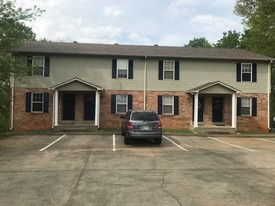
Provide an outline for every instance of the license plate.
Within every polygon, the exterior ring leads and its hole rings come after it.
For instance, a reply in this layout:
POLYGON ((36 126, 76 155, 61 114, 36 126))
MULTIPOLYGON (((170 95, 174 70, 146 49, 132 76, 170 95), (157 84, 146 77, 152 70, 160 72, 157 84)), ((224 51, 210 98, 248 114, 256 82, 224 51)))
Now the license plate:
POLYGON ((142 129, 145 130, 150 130, 150 127, 148 126, 142 126, 142 129))

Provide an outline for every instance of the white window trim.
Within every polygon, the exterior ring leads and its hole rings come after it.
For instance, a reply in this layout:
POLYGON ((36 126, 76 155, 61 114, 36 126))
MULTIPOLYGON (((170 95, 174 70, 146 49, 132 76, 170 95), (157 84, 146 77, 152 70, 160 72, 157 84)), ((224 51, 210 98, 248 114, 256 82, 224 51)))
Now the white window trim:
POLYGON ((252 98, 248 97, 242 97, 241 100, 241 116, 252 116, 252 98), (242 108, 248 108, 248 107, 243 107, 242 104, 242 99, 249 99, 249 103, 250 105, 249 106, 249 114, 242 114, 242 108))
POLYGON ((121 94, 117 94, 116 96, 116 113, 119 114, 125 114, 127 112, 128 108, 128 95, 121 94), (122 96, 126 96, 126 103, 119 103, 117 102, 118 98, 117 98, 119 95, 122 96), (118 112, 118 105, 126 105, 126 111, 124 112, 118 112))
POLYGON ((162 114, 165 115, 174 115, 174 96, 170 96, 166 95, 161 97, 163 98, 162 105, 162 112, 163 110, 162 114), (172 104, 164 104, 164 97, 171 97, 172 99, 172 104), (165 113, 164 108, 164 106, 172 106, 172 113, 165 113))
POLYGON ((252 63, 241 63, 241 81, 244 82, 252 82, 252 75, 253 67, 252 63), (250 73, 250 81, 244 81, 243 78, 243 73, 249 73, 247 72, 243 72, 243 65, 250 65, 251 72, 250 73))
POLYGON ((43 113, 44 103, 44 93, 40 93, 36 92, 34 93, 32 93, 31 98, 31 112, 34 113, 43 113), (33 104, 36 103, 41 103, 42 105, 42 110, 40 111, 33 111, 33 104), (33 95, 36 94, 42 94, 42 101, 41 102, 39 101, 40 102, 36 101, 33 101, 33 95))
POLYGON ((164 60, 163 63, 163 80, 175 80, 175 61, 173 60, 164 60), (173 79, 166 79, 165 76, 165 70, 166 72, 165 67, 165 62, 173 62, 173 79))
POLYGON ((38 74, 34 74, 33 69, 32 71, 32 76, 44 76, 45 74, 45 56, 33 56, 32 59, 32 68, 36 67, 36 65, 34 65, 34 58, 43 58, 43 65, 42 68, 43 66, 42 72, 43 70, 43 74, 39 75, 38 74))
POLYGON ((117 59, 117 64, 116 66, 117 72, 117 77, 115 78, 120 79, 128 79, 129 77, 129 60, 127 59, 117 59), (118 62, 121 61, 127 61, 127 68, 125 69, 120 69, 118 66, 118 62), (120 77, 118 76, 119 74, 119 70, 126 70, 127 74, 127 76, 125 77, 120 77))

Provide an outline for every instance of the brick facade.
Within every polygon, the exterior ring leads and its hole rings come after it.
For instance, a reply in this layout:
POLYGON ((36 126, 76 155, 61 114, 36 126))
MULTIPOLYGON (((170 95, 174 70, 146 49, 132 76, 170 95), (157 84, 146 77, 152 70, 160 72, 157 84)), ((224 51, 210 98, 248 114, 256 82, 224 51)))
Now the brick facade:
MULTIPOLYGON (((48 89, 20 88, 15 88, 14 105, 14 111, 13 128, 15 131, 34 130, 42 130, 51 129, 53 125, 53 91, 48 89), (38 92, 42 93, 47 92, 49 93, 49 103, 48 112, 44 113, 33 113, 25 111, 26 105, 26 92, 38 92)), ((147 109, 150 110, 158 111, 158 96, 169 95, 179 97, 179 115, 160 115, 164 129, 190 129, 192 125, 193 107, 193 96, 183 92, 160 92, 150 91, 146 93, 147 109)), ((144 95, 143 91, 134 91, 106 90, 100 94, 100 128, 120 128, 121 122, 120 114, 111 114, 111 94, 124 94, 133 96, 133 100, 132 105, 134 109, 144 109, 144 95)), ((238 131, 249 131, 268 132, 268 94, 252 94, 242 94, 242 97, 257 97, 257 116, 237 116, 237 127, 238 131)), ((204 96, 204 120, 203 124, 206 126, 212 125, 212 97, 223 97, 224 101, 224 121, 225 125, 232 125, 232 95, 212 95, 208 94, 204 96)), ((81 124, 85 121, 83 119, 84 113, 84 105, 83 101, 84 92, 74 92, 75 96, 75 119, 74 124, 81 124)), ((59 92, 59 97, 58 114, 59 124, 62 124, 62 92, 59 92)))

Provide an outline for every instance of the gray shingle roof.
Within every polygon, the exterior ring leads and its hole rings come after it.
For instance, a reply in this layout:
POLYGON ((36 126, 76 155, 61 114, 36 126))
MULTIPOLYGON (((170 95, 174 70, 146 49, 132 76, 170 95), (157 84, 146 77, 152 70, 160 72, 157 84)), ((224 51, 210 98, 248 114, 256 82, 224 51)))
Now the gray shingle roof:
POLYGON ((31 41, 21 46, 14 50, 15 53, 32 53, 55 54, 85 55, 119 56, 141 57, 148 56, 146 57, 167 58, 174 58, 197 59, 210 59, 233 60, 246 60, 265 61, 269 61, 273 60, 272 58, 259 54, 244 50, 238 49, 230 49, 208 48, 194 48, 182 47, 160 46, 151 46, 129 45, 120 45, 116 44, 112 45, 108 44, 99 44, 77 43, 46 42, 39 42, 31 41))

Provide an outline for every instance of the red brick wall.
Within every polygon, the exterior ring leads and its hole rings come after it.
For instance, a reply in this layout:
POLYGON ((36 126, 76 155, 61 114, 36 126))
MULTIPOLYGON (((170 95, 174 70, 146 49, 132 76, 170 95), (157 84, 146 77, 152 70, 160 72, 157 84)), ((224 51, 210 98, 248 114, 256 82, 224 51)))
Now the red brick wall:
POLYGON ((52 127, 52 115, 53 109, 52 105, 53 99, 52 91, 45 89, 23 88, 15 88, 14 99, 14 123, 13 130, 16 131, 37 130, 42 130, 51 129, 52 127), (26 92, 42 92, 40 93, 48 92, 49 94, 49 112, 47 113, 37 113, 25 112, 26 92))
POLYGON ((247 131, 264 132, 268 132, 268 95, 266 94, 256 94, 250 93, 252 94, 242 94, 242 97, 249 97, 253 98, 253 97, 257 98, 257 116, 238 116, 237 119, 237 127, 238 131, 247 131))

